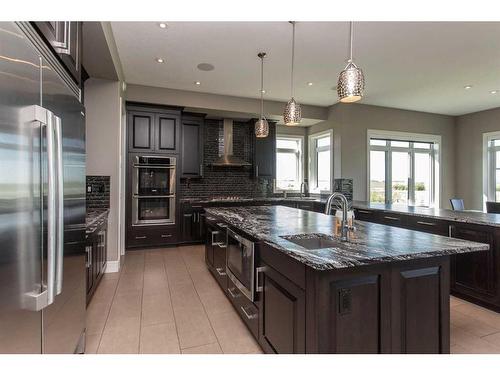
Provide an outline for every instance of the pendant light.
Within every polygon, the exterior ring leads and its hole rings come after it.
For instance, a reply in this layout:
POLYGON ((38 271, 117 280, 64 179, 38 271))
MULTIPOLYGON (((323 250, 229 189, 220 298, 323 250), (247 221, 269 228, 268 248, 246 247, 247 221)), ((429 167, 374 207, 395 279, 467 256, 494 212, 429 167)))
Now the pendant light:
POLYGON ((260 115, 259 119, 255 122, 255 136, 259 138, 264 138, 268 136, 269 132, 269 126, 267 121, 264 115, 264 102, 263 98, 264 90, 264 58, 267 54, 265 52, 261 52, 257 55, 261 60, 261 85, 260 92, 261 98, 260 115))
POLYGON ((284 124, 288 126, 292 126, 299 125, 301 121, 301 109, 300 104, 295 101, 294 96, 294 61, 295 39, 295 22, 291 21, 293 29, 292 40, 292 50, 291 73, 291 99, 287 103, 285 107, 283 116, 284 118, 284 124))
POLYGON ((349 41, 349 59, 347 64, 343 71, 339 75, 337 87, 337 91, 340 102, 347 103, 352 103, 358 101, 363 97, 365 85, 365 79, 362 71, 353 61, 352 53, 353 49, 353 21, 350 22, 349 41))

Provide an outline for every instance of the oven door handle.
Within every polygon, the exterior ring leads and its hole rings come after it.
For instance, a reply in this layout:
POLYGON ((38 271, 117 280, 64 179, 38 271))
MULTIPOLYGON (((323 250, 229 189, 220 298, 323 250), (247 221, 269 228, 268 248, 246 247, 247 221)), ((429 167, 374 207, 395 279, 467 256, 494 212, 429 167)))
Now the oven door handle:
POLYGON ((164 165, 156 165, 138 164, 134 164, 133 167, 136 168, 140 168, 159 169, 174 169, 177 167, 174 165, 170 166, 164 165))
POLYGON ((175 194, 165 195, 143 195, 133 194, 133 198, 135 199, 146 198, 175 198, 175 194))

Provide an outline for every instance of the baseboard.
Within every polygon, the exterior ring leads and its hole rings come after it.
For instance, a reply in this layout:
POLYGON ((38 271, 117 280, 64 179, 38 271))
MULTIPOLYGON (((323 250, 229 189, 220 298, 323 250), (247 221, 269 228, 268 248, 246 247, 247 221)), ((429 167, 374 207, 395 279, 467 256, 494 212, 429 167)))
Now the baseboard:
POLYGON ((114 273, 119 272, 120 268, 120 261, 107 261, 107 263, 105 273, 114 273))

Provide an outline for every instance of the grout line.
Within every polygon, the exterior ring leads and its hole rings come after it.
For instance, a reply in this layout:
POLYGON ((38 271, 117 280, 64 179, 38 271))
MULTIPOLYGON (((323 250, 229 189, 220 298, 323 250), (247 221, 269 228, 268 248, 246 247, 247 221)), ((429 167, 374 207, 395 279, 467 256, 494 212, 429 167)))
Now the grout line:
MULTIPOLYGON (((142 282, 141 295, 140 308, 139 327, 139 332, 138 343, 137 354, 141 354, 141 345, 142 325, 142 316, 143 306, 144 286, 144 282, 145 262, 145 258, 144 261, 142 268, 142 282)), ((144 259, 146 254, 144 252, 144 259)))
POLYGON ((99 337, 99 341, 96 350, 96 354, 98 354, 102 339, 110 314, 116 295, 120 281, 123 275, 123 274, 120 270, 118 280, 116 284, 115 288, 108 311, 106 317, 104 325, 99 337))
MULTIPOLYGON (((167 286, 169 295, 170 305, 172 311, 177 338, 178 343, 179 353, 182 354, 182 350, 180 346, 180 340, 176 315, 175 310, 173 307, 172 295, 171 291, 169 275, 167 270, 165 256, 164 257, 165 250, 163 250, 162 259, 164 271, 167 279, 167 286)), ((174 250, 177 251, 178 247, 177 245, 174 250)))
MULTIPOLYGON (((187 271, 192 283, 197 296, 200 302, 206 317, 213 332, 217 342, 223 354, 227 354, 222 350, 222 346, 220 343, 219 338, 214 328, 211 320, 204 304, 201 298, 200 297, 198 290, 194 281, 190 270, 185 260, 183 255, 181 253, 181 258, 187 271)), ((199 246, 204 246, 202 245, 196 245, 199 246)))

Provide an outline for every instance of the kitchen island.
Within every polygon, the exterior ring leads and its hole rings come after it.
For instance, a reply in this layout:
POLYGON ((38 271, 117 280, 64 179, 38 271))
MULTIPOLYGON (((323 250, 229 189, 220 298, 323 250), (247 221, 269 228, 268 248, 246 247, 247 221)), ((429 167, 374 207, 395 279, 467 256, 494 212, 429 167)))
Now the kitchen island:
MULTIPOLYGON (((489 250, 489 245, 366 222, 358 222, 349 242, 340 242, 333 236, 336 218, 319 213, 281 206, 250 206, 246 207, 206 208, 207 219, 216 221, 255 243, 256 292, 254 302, 257 312, 251 316, 258 321, 257 339, 266 353, 449 353, 449 255, 489 250)), ((228 285, 225 291, 230 299, 235 295, 233 286, 228 285)))

